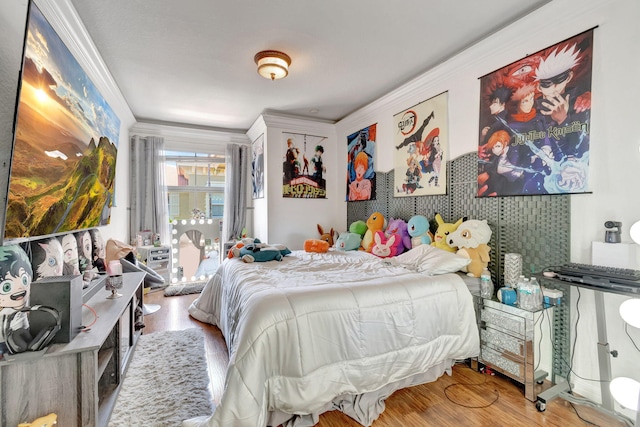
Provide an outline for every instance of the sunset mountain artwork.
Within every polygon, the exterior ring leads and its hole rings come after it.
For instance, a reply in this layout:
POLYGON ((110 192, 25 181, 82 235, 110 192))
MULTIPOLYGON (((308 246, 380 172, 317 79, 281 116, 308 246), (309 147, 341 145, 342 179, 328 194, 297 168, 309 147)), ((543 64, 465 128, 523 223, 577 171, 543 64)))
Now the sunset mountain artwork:
POLYGON ((114 195, 114 184, 120 121, 37 7, 33 3, 30 9, 16 122, 9 186, 8 203, 5 221, 4 239, 24 239, 96 227, 108 224, 114 195))

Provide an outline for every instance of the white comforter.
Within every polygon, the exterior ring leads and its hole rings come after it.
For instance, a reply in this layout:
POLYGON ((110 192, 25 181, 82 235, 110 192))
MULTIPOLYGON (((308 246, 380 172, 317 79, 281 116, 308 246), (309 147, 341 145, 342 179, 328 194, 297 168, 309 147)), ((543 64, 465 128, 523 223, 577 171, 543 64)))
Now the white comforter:
MULTIPOLYGON (((363 252, 332 252, 320 254, 295 251, 281 261, 247 264, 235 259, 225 261, 200 296, 189 309, 191 315, 203 321, 218 324, 225 337, 230 354, 224 394, 212 417, 185 421, 183 426, 264 426, 274 420, 273 414, 315 414, 328 410, 338 396, 351 396, 378 391, 391 384, 412 384, 411 379, 436 367, 440 376, 456 360, 478 355, 479 341, 471 294, 460 277, 454 274, 434 276, 414 272, 363 252)), ((366 425, 374 420, 360 421, 366 425)))

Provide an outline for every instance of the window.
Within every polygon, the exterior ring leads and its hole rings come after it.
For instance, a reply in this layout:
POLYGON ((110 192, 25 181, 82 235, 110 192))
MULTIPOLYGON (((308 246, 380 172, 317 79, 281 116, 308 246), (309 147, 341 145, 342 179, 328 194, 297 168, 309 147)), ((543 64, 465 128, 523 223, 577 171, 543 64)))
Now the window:
POLYGON ((169 215, 170 221, 185 219, 211 219, 222 218, 224 209, 225 161, 224 156, 212 154, 172 151, 166 151, 165 156, 165 177, 168 195, 169 215))

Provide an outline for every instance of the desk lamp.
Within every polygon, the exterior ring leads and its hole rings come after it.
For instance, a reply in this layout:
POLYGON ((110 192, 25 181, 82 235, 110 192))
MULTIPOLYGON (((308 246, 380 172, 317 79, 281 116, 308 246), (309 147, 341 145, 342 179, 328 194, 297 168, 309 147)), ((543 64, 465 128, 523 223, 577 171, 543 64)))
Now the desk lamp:
MULTIPOLYGON (((640 427, 640 382, 634 379, 626 377, 619 377, 612 380, 610 384, 610 390, 613 397, 619 404, 626 408, 631 409, 636 411, 635 427, 640 427)), ((620 306, 619 311, 622 318, 626 323, 636 328, 640 328, 640 299, 636 298, 632 298, 623 302, 620 306)), ((635 243, 640 245, 640 220, 632 225, 630 232, 631 237, 635 243)))

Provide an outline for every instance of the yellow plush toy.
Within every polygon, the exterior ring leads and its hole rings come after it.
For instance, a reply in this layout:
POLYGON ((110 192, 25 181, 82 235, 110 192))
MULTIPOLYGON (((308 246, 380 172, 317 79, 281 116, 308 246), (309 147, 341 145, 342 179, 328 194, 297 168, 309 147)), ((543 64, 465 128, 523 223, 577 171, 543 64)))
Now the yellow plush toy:
POLYGON ((30 423, 22 423, 18 424, 18 427, 50 427, 57 424, 57 416, 54 412, 43 417, 37 419, 30 423))
POLYGON ((435 214, 435 220, 438 225, 437 229, 434 236, 434 240, 430 245, 450 252, 455 252, 459 249, 455 246, 450 246, 447 242, 447 236, 457 230, 460 224, 463 222, 464 218, 460 218, 457 222, 453 223, 445 223, 443 219, 440 214, 435 214))
POLYGON ((490 248, 487 244, 491 239, 492 231, 486 220, 468 220, 461 223, 456 230, 447 237, 447 243, 451 246, 458 246, 457 254, 470 259, 472 261, 464 268, 460 271, 467 272, 467 276, 480 277, 483 269, 486 268, 490 260, 490 248))
POLYGON ((383 233, 386 226, 386 221, 384 216, 379 212, 375 212, 366 220, 367 229, 362 240, 361 245, 361 249, 367 252, 371 253, 371 250, 374 244, 374 238, 376 231, 382 231, 383 233))

